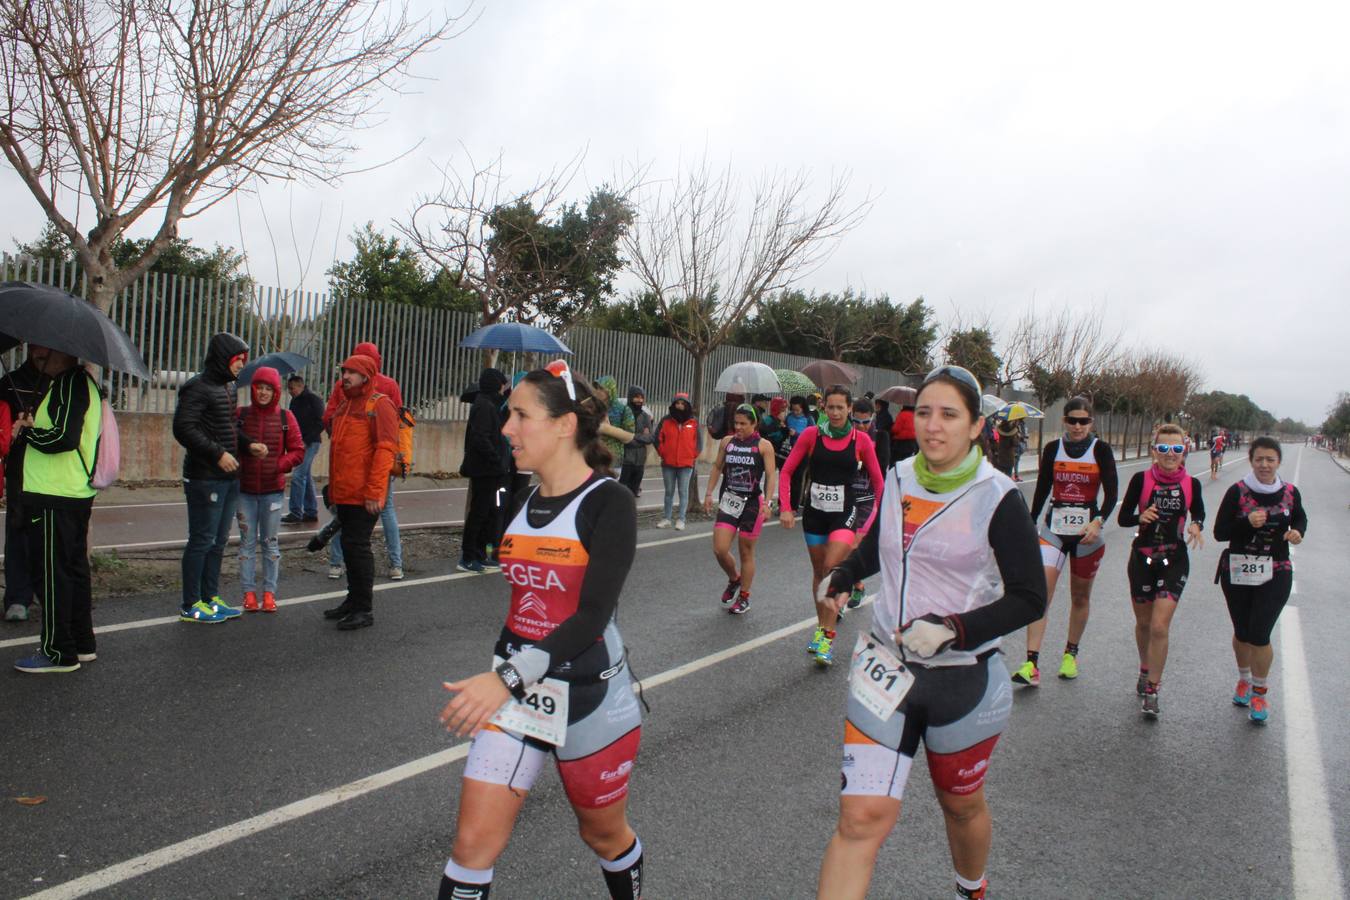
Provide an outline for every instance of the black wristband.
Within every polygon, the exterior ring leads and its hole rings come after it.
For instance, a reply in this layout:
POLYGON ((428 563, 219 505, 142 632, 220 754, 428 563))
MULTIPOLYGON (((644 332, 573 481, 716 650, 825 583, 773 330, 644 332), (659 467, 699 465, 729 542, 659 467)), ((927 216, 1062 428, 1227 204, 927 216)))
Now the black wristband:
POLYGON ((510 662, 503 662, 494 670, 513 697, 517 700, 523 701, 526 696, 526 690, 523 679, 518 670, 510 662))

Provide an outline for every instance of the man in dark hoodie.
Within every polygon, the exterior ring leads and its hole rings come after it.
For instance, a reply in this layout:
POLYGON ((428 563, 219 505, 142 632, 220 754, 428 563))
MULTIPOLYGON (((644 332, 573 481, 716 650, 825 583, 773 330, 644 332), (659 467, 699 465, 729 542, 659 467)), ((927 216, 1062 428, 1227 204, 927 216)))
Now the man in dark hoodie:
POLYGON ((641 495, 641 487, 648 455, 648 449, 654 442, 654 421, 651 413, 645 410, 645 391, 639 386, 633 385, 628 388, 627 402, 634 416, 634 436, 631 442, 625 445, 620 475, 620 483, 629 488, 636 498, 641 495))
POLYGON ((173 436, 186 450, 182 470, 188 517, 188 539, 182 555, 182 592, 179 617, 181 622, 215 624, 240 615, 242 611, 223 602, 219 595, 220 569, 238 503, 239 440, 235 380, 248 359, 249 347, 240 337, 222 331, 210 339, 202 371, 181 386, 173 420, 173 436))
POLYGON ((502 423, 501 400, 509 378, 496 368, 485 368, 479 378, 479 389, 473 400, 466 428, 464 454, 459 473, 470 480, 459 570, 478 573, 498 567, 488 554, 487 545, 501 534, 510 469, 510 445, 501 432, 502 423))
MULTIPOLYGON (((26 437, 22 430, 12 440, 4 465, 6 482, 7 512, 5 526, 5 561, 4 618, 9 621, 22 621, 28 618, 28 607, 34 599, 34 586, 28 563, 27 521, 22 506, 22 475, 26 437)), ((32 345, 28 357, 18 368, 0 378, 0 400, 10 406, 10 420, 17 423, 22 415, 34 413, 45 396, 51 381, 34 362, 32 345)))

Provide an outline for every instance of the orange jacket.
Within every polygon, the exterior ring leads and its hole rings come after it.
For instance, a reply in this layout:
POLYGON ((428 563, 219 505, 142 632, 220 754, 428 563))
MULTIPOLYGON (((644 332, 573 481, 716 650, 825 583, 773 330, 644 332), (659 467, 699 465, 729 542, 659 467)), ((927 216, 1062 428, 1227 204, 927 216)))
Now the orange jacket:
POLYGON ((390 398, 372 390, 369 381, 357 396, 344 398, 335 411, 332 420, 329 478, 330 502, 336 505, 359 505, 368 500, 383 504, 388 492, 388 483, 398 446, 398 414, 390 398))

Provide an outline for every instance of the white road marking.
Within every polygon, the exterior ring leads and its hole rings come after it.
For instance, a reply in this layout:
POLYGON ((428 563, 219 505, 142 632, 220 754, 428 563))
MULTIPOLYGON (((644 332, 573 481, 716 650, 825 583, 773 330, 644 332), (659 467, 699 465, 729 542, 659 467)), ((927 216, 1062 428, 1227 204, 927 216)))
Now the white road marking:
POLYGON ((1299 608, 1286 608, 1280 620, 1281 667, 1284 678, 1283 688, 1286 765, 1294 894, 1298 898, 1329 898, 1345 896, 1337 846, 1333 833, 1333 824, 1302 635, 1299 608))
MULTIPOLYGON (((464 759, 471 745, 466 742, 269 811, 155 850, 31 895, 25 900, 72 900, 113 886, 191 857, 257 834, 464 759)), ((815 626, 817 620, 812 617, 644 679, 643 689, 655 688, 815 626)), ((664 544, 698 537, 707 537, 707 533, 654 542, 664 544)), ((870 596, 863 602, 871 603, 870 596)))
MULTIPOLYGON (((455 572, 445 575, 405 580, 398 582, 387 582, 376 584, 373 590, 380 592, 447 582, 460 579, 482 577, 475 573, 455 572)), ((95 629, 96 636, 104 636, 116 632, 136 630, 179 622, 179 616, 164 616, 102 626, 95 629)), ((346 596, 346 589, 300 596, 276 602, 280 608, 342 598, 346 596)), ((636 548, 641 549, 681 542, 709 538, 711 531, 698 531, 680 536, 637 543, 636 548)), ((25 646, 38 643, 38 635, 0 640, 0 649, 17 646, 25 646)), ((215 627, 229 627, 229 623, 224 623, 215 627)), ((777 523, 765 522, 766 526, 777 523)))

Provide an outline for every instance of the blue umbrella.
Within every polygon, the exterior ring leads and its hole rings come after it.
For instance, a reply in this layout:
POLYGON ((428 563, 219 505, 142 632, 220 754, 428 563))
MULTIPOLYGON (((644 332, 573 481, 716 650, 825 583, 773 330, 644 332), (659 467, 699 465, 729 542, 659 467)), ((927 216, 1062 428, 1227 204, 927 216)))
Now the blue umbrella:
POLYGON ((481 328, 467 336, 460 344, 460 348, 479 349, 492 349, 516 352, 573 353, 563 342, 548 332, 536 327, 520 323, 509 322, 489 325, 481 328))
POLYGON ((277 370, 283 381, 292 373, 304 368, 312 363, 311 359, 299 354, 285 351, 266 354, 251 361, 240 371, 237 381, 238 387, 245 387, 249 385, 255 372, 260 368, 265 366, 277 370))

